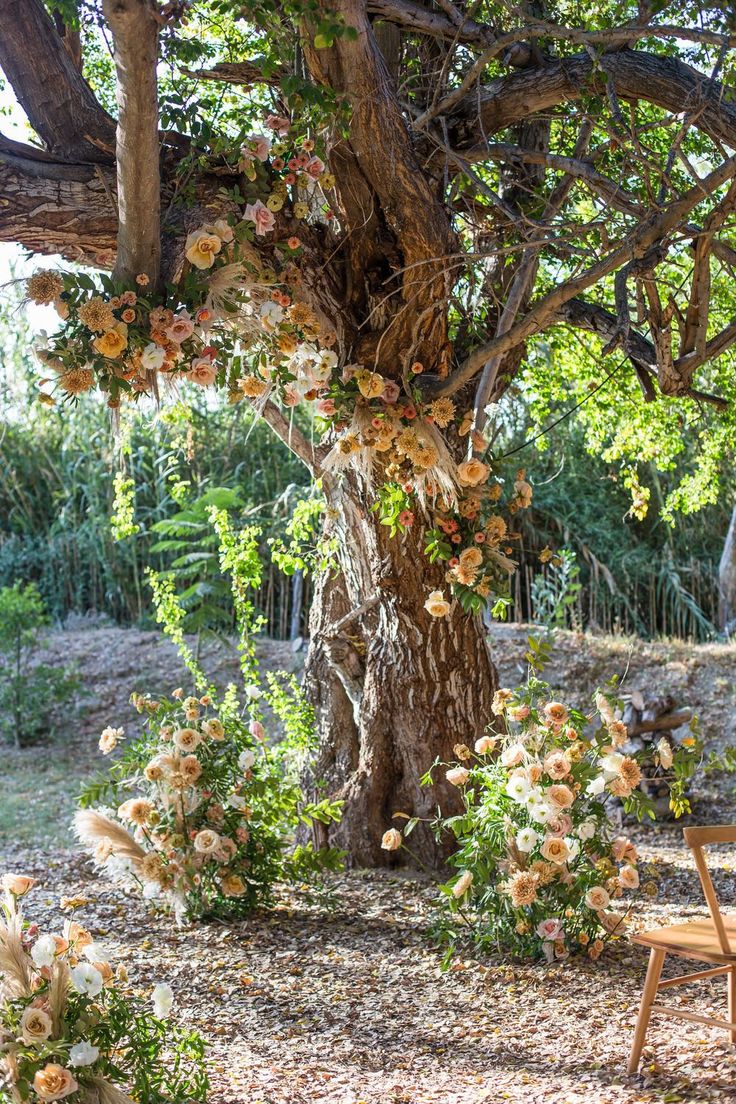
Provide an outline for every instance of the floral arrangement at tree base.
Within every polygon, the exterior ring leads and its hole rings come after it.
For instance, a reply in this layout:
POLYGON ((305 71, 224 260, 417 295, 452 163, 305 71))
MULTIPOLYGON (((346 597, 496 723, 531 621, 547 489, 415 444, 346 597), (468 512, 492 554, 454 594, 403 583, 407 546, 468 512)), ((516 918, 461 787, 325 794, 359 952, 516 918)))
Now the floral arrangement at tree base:
MULTIPOLYGON (((518 957, 556 961, 579 953, 598 960, 607 942, 624 934, 636 892, 657 893, 651 881, 641 887, 636 846, 614 827, 609 798, 620 798, 627 813, 654 818, 652 802, 641 789, 643 762, 651 760, 657 775, 669 784, 671 808, 677 817, 690 809, 683 792, 700 758, 701 742, 692 734, 675 752, 666 739, 632 757, 620 752, 628 736, 614 694, 596 692, 596 712, 585 713, 553 699, 548 685, 531 674, 525 687, 498 690, 493 701, 494 721, 472 750, 463 744, 455 745, 456 764, 435 763, 422 782, 430 785, 436 769, 462 794, 463 812, 431 821, 438 840, 451 831, 458 845, 450 860, 460 873, 441 887, 443 908, 436 932, 448 948, 447 961, 460 940, 470 936, 481 949, 518 957)), ((406 841, 418 820, 410 818, 402 831, 391 827, 382 838, 385 850, 410 849, 406 841)), ((532 640, 528 660, 538 668, 545 647, 532 640)))
MULTIPOLYGON (((180 690, 167 699, 158 700, 134 694, 133 703, 146 717, 146 731, 126 748, 102 787, 91 785, 81 799, 86 805, 100 796, 126 797, 115 810, 83 808, 74 817, 77 836, 89 848, 96 864, 116 881, 146 898, 172 908, 179 923, 209 915, 243 915, 257 904, 269 904, 271 887, 280 872, 282 842, 266 798, 277 781, 273 778, 263 740, 265 733, 259 722, 245 723, 233 709, 214 710, 210 695, 184 697, 180 690)), ((124 737, 123 729, 107 728, 99 739, 102 752, 108 755, 124 737)))
POLYGON ((25 920, 19 903, 35 883, 30 877, 7 874, 1 879, 5 895, 0 917, 0 1103, 5 1104, 43 1104, 63 1100, 71 1104, 201 1104, 207 1099, 208 1081, 203 1062, 204 1042, 197 1034, 169 1020, 174 994, 165 982, 154 987, 151 1005, 132 995, 125 985, 127 978, 124 966, 115 971, 91 936, 73 917, 80 900, 61 901, 71 912, 60 933, 43 933, 25 920))

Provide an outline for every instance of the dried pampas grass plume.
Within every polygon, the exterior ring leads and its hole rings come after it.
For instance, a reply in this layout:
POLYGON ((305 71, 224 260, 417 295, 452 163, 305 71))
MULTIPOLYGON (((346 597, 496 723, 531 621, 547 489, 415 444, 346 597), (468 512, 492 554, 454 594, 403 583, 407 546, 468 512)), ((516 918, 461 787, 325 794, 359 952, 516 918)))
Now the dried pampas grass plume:
POLYGON ((135 1104, 130 1097, 102 1078, 94 1077, 85 1089, 84 1095, 80 1096, 80 1104, 135 1104))
POLYGON ((114 855, 131 861, 136 868, 147 854, 126 829, 106 816, 94 810, 79 810, 74 816, 74 826, 77 837, 85 846, 92 847, 105 839, 111 844, 114 855))
POLYGON ((22 926, 22 915, 11 907, 10 914, 7 919, 0 919, 0 996, 5 997, 27 996, 31 991, 31 975, 28 957, 24 951, 21 938, 22 926))

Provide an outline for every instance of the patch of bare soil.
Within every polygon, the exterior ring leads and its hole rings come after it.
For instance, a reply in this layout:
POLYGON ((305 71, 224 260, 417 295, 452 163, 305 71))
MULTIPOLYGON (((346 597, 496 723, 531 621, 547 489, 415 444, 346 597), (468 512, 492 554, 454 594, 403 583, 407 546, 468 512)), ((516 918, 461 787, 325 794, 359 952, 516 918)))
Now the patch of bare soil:
MULTIPOLYGON (((125 961, 134 986, 145 989, 158 980, 170 980, 187 1018, 211 1039, 212 1104, 482 1104, 633 1104, 736 1101, 736 1053, 726 1047, 727 1033, 698 1025, 654 1020, 640 1075, 628 1079, 625 1068, 645 967, 645 953, 624 940, 611 946, 600 962, 579 961, 550 967, 512 965, 467 954, 445 975, 428 937, 434 893, 427 882, 390 873, 354 871, 333 879, 334 910, 285 893, 278 909, 235 924, 207 924, 181 931, 103 882, 72 851, 24 850, 5 842, 6 865, 38 875, 45 888, 34 890, 32 908, 42 917, 60 893, 86 893, 90 900, 83 917, 115 961, 125 961)), ((704 732, 715 745, 734 740, 734 647, 635 644, 563 634, 547 675, 569 701, 629 665, 630 687, 670 693, 702 714, 704 732)), ((75 656, 94 690, 81 738, 91 748, 102 724, 137 721, 123 711, 131 688, 162 691, 184 680, 171 649, 154 634, 101 630, 55 636, 51 646, 67 659, 75 656)), ((677 826, 636 826, 631 832, 660 887, 659 898, 642 904, 641 927, 702 916, 704 907, 694 868, 677 826)), ((689 1011, 725 1014, 725 981, 716 980, 673 991, 670 999, 689 1011)), ((512 626, 493 630, 503 683, 515 684, 526 630, 512 626)), ((736 912, 736 886, 728 850, 712 852, 717 885, 726 908, 736 912)), ((728 790, 711 786, 701 796, 702 820, 734 819, 728 790)), ((294 666, 289 646, 266 645, 268 664, 294 666)), ((218 677, 231 678, 233 657, 213 651, 218 677)))

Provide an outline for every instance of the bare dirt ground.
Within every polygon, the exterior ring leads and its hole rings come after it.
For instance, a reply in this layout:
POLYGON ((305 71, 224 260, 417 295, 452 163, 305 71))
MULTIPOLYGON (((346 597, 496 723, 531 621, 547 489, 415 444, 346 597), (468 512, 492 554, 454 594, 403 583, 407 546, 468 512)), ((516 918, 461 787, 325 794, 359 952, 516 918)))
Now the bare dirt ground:
MULTIPOLYGON (((726 1047, 726 1034, 703 1026, 660 1020, 651 1029, 640 1076, 627 1078, 625 1063, 645 967, 644 952, 623 941, 611 946, 599 963, 577 962, 549 967, 514 965, 467 955, 444 975, 427 933, 432 911, 432 886, 426 882, 389 873, 352 871, 334 879, 335 906, 331 911, 285 892, 279 908, 232 925, 205 925, 180 931, 95 877, 70 847, 65 830, 79 778, 98 765, 95 739, 105 723, 124 724, 133 732, 137 717, 126 704, 131 689, 161 692, 185 682, 174 652, 157 634, 101 628, 53 635, 45 661, 76 661, 90 692, 84 717, 61 717, 59 735, 51 746, 5 753, 0 786, 0 867, 35 873, 42 883, 29 904, 39 920, 54 907, 58 893, 86 893, 85 922, 110 950, 112 961, 124 961, 137 988, 165 979, 172 983, 185 1016, 211 1039, 212 1104, 497 1104, 637 1104, 736 1100, 736 1052, 726 1047)), ((547 676, 567 696, 580 698, 614 673, 629 668, 628 687, 671 694, 701 714, 703 731, 712 747, 736 742, 736 647, 653 644, 562 634, 547 676)), ((705 911, 693 866, 677 826, 641 827, 631 831, 661 888, 658 898, 643 905, 640 926, 691 918, 705 911)), ((502 683, 518 683, 525 630, 511 625, 493 630, 502 683)), ((697 792, 696 821, 734 820, 730 781, 710 781, 697 792)), ((724 1014, 725 984, 717 978, 698 987, 673 990, 672 1000, 688 1010, 724 1014)), ((716 880, 726 907, 736 911, 733 857, 726 849, 712 853, 716 880)), ((209 646, 206 665, 223 682, 235 675, 235 660, 225 647, 209 646)), ((261 653, 267 667, 299 667, 288 646, 265 642, 261 653)))

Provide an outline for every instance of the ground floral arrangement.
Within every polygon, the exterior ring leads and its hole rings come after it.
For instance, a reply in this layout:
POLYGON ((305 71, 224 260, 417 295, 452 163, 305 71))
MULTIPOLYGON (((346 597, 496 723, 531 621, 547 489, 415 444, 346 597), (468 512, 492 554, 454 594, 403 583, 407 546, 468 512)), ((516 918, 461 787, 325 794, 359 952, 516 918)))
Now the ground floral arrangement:
MULTIPOLYGON (((291 219, 324 221, 333 217, 327 198, 335 182, 310 139, 293 135, 291 122, 272 114, 264 119, 268 134, 252 134, 240 152, 240 168, 250 183, 253 196, 237 213, 200 226, 187 236, 182 275, 163 290, 152 287, 148 273, 139 273, 133 287, 122 286, 109 275, 40 270, 29 279, 26 292, 33 303, 57 307, 62 327, 35 350, 49 376, 41 381, 41 401, 49 404, 99 388, 114 409, 126 398, 159 392, 181 381, 225 388, 233 402, 248 397, 259 410, 270 398, 286 408, 305 403, 315 416, 317 429, 331 446, 323 466, 338 472, 351 467, 375 493, 375 510, 393 535, 407 531, 421 517, 426 529, 425 551, 430 560, 447 564, 446 581, 466 612, 505 601, 515 539, 498 507, 503 497, 508 515, 530 506, 532 491, 523 470, 503 480, 487 461, 488 442, 473 429, 473 412, 459 410, 449 397, 425 402, 416 381, 425 367, 417 361, 406 368, 401 385, 364 365, 339 363, 334 328, 302 298, 299 265, 303 244, 297 233, 276 240, 276 231, 291 219), (273 263, 266 266, 254 246, 255 239, 269 239, 273 263), (456 463, 447 441, 457 447, 467 437, 467 459, 456 463)), ((446 617, 452 607, 441 591, 433 591, 425 606, 432 617, 446 617)))
MULTIPOLYGON (((299 795, 298 785, 289 781, 276 754, 267 748, 265 731, 260 720, 244 718, 231 691, 217 710, 210 695, 185 697, 180 689, 162 701, 134 694, 134 704, 146 718, 144 734, 130 742, 102 782, 94 782, 83 792, 75 823, 76 832, 96 863, 113 881, 174 912, 178 923, 209 917, 240 917, 256 907, 273 904, 273 883, 286 878, 305 878, 322 867, 340 868, 341 855, 332 849, 316 851, 308 845, 289 850, 288 830, 299 795), (119 802, 117 809, 88 807, 114 796, 119 802)), ((339 810, 323 802, 319 807, 303 806, 298 810, 304 824, 314 815, 329 820, 339 816, 339 810)), ((122 729, 107 728, 100 737, 100 751, 109 755, 124 738, 122 729)), ((256 701, 263 693, 255 683, 247 689, 256 701)))
MULTIPOLYGON (((471 750, 465 745, 455 746, 456 764, 435 763, 422 781, 429 786, 438 770, 462 792, 464 812, 448 817, 439 816, 431 823, 439 841, 449 832, 457 843, 449 862, 460 872, 441 888, 443 907, 436 934, 448 946, 447 961, 457 943, 470 934, 479 947, 515 957, 559 960, 579 952, 598 960, 608 940, 622 937, 637 892, 657 894, 654 883, 640 884, 636 846, 614 826, 620 815, 619 801, 627 814, 655 819, 651 801, 640 788, 646 760, 668 784, 675 817, 689 811, 686 789, 701 757, 702 743, 694 733, 675 750, 666 736, 644 752, 626 755, 628 734, 614 693, 597 691, 594 712, 586 713, 551 698, 549 685, 532 675, 522 689, 498 689, 493 702, 494 722, 471 750)), ((412 817, 402 831, 392 827, 383 836, 384 849, 411 848, 405 841, 418 821, 412 817)))
POLYGON ((7 873, 2 879, 4 901, 0 915, 0 1101, 6 1104, 64 1101, 77 1104, 201 1104, 207 1097, 208 1081, 204 1065, 204 1043, 199 1035, 182 1027, 170 1018, 174 994, 167 983, 156 984, 149 1000, 135 995, 129 988, 124 966, 113 969, 104 952, 74 917, 74 910, 86 902, 61 898, 68 915, 61 933, 44 933, 25 919, 19 902, 35 884, 32 878, 7 873))

